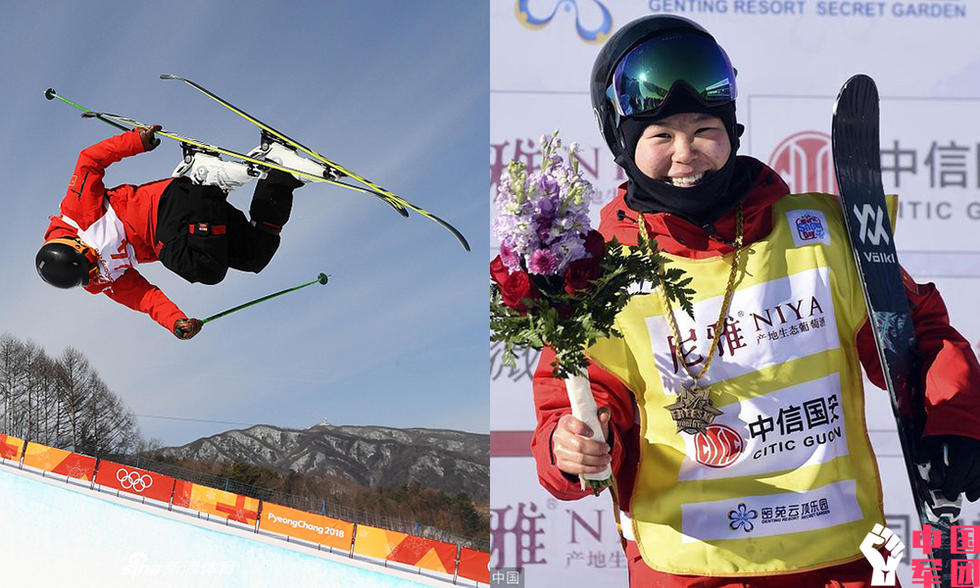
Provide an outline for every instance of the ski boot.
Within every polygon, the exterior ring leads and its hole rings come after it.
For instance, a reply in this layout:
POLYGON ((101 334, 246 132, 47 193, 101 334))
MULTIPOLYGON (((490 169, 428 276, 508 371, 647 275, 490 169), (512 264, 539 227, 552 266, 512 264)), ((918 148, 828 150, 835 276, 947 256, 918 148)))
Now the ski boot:
MULTIPOLYGON (((249 152, 248 156, 258 159, 263 159, 285 167, 304 172, 317 177, 328 179, 337 179, 326 166, 298 154, 296 150, 287 146, 280 142, 273 139, 263 132, 262 144, 249 152)), ((295 174, 291 174, 305 184, 314 181, 311 177, 295 174)))
POLYGON ((193 183, 201 185, 214 185, 227 193, 255 179, 261 179, 265 177, 266 171, 257 170, 251 165, 243 163, 222 160, 216 154, 197 149, 192 149, 185 146, 183 159, 173 171, 172 177, 188 176, 193 183))

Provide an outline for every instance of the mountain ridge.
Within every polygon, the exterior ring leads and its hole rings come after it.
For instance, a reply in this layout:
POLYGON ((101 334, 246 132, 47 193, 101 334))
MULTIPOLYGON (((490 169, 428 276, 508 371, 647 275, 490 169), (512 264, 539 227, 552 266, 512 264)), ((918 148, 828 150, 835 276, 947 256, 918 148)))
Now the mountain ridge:
POLYGON ((262 424, 232 430, 201 438, 181 446, 161 448, 153 452, 167 457, 208 461, 243 462, 281 472, 316 473, 339 477, 370 487, 389 488, 406 485, 413 482, 442 491, 451 496, 464 492, 477 502, 489 503, 489 435, 446 429, 405 428, 365 425, 334 425, 322 423, 306 429, 294 429, 262 424))

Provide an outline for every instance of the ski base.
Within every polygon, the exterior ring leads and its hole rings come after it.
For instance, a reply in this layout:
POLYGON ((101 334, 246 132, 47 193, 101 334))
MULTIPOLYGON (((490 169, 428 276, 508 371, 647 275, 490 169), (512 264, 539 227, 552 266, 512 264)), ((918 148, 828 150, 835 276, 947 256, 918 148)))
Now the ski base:
POLYGON ((889 396, 896 422, 904 460, 918 516, 923 527, 929 525, 942 533, 941 545, 932 551, 932 558, 942 560, 940 583, 944 588, 951 586, 950 527, 957 524, 961 500, 949 501, 928 487, 928 466, 919 452, 924 417, 913 323, 897 257, 882 184, 879 138, 879 97, 874 81, 866 75, 860 74, 850 78, 842 88, 835 105, 832 133, 833 157, 847 231, 855 259, 889 396))

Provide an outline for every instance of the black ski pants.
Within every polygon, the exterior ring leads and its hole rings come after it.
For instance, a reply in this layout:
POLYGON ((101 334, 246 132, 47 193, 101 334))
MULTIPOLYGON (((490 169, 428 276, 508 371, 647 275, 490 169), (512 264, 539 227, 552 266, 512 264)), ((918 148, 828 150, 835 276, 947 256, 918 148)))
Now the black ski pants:
POLYGON ((252 222, 246 219, 245 215, 227 201, 227 194, 216 186, 194 184, 187 178, 176 178, 164 191, 159 202, 155 241, 162 246, 159 257, 164 266, 192 283, 216 284, 223 280, 229 268, 258 273, 270 262, 280 244, 279 231, 289 218, 293 197, 292 191, 303 184, 292 175, 272 169, 267 177, 257 182, 249 211, 252 222))

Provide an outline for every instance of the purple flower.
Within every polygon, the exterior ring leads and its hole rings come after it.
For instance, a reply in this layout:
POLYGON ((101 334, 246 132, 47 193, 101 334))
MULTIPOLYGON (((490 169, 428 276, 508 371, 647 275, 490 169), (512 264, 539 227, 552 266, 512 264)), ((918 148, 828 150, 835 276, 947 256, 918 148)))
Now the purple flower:
POLYGON ((556 194, 559 188, 558 183, 554 178, 547 174, 542 174, 538 180, 538 187, 543 194, 549 195, 556 194))
POLYGON ((557 237, 552 240, 549 248, 556 260, 556 265, 554 273, 561 275, 571 262, 586 256, 586 254, 583 244, 582 236, 576 232, 561 232, 557 237))
POLYGON ((539 241, 544 242, 548 242, 550 238, 550 232, 552 224, 552 220, 547 218, 539 218, 537 221, 537 225, 536 234, 539 241))
POLYGON ((557 132, 542 138, 542 167, 534 173, 528 173, 526 164, 515 161, 510 162, 501 177, 494 200, 498 211, 491 223, 491 231, 501 243, 501 262, 511 271, 530 271, 535 274, 558 275, 565 271, 568 264, 584 256, 583 236, 589 229, 589 204, 594 192, 570 157, 568 165, 557 151, 561 145, 557 132))
MULTIPOLYGON (((549 195, 540 199, 537 203, 537 211, 540 216, 550 219, 554 218, 555 213, 557 208, 557 204, 554 196, 549 195)), ((558 184, 553 179, 552 181, 557 189, 558 184)))
POLYGON ((500 249, 500 254, 501 260, 507 268, 513 271, 518 271, 522 269, 520 263, 520 256, 516 253, 511 245, 506 241, 502 241, 500 249))
POLYGON ((549 249, 538 249, 532 253, 528 262, 528 270, 532 273, 543 275, 547 275, 554 274, 557 268, 557 261, 554 254, 549 249))
POLYGON ((567 263, 580 259, 587 256, 587 253, 584 246, 584 237, 579 233, 565 233, 566 236, 562 244, 566 252, 567 250, 567 263))

